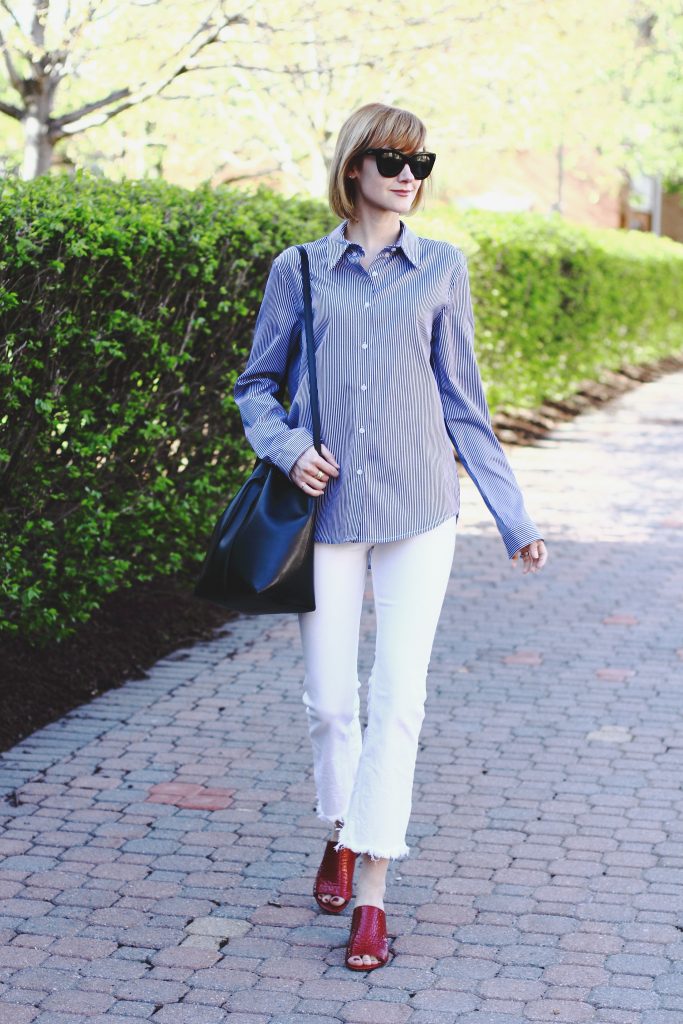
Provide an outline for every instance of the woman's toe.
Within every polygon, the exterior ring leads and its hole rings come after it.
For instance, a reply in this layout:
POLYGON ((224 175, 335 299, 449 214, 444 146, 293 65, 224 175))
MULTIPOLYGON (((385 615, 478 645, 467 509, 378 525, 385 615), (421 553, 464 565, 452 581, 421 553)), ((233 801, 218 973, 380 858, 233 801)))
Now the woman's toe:
POLYGON ((343 897, 335 895, 325 894, 321 894, 320 898, 323 903, 330 904, 337 906, 345 902, 343 897))
POLYGON ((378 962, 377 958, 368 954, 354 955, 348 957, 349 962, 362 966, 370 966, 378 962))

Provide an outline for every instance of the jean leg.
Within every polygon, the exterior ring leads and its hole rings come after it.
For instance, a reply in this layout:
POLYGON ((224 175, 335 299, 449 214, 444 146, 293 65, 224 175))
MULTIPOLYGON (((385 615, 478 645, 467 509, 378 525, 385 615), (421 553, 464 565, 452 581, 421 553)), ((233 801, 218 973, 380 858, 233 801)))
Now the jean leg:
POLYGON ((456 517, 451 517, 432 530, 402 540, 374 545, 371 563, 377 623, 375 658, 368 689, 368 720, 363 739, 363 746, 344 826, 339 834, 338 848, 346 846, 374 857, 402 858, 410 853, 405 838, 411 811, 414 771, 426 697, 426 680, 433 642, 452 566, 456 533, 456 517))
POLYGON ((298 614, 305 669, 303 697, 313 752, 314 779, 317 793, 316 815, 326 822, 344 821, 361 751, 362 741, 361 734, 358 665, 359 630, 367 574, 369 545, 355 542, 336 544, 316 542, 314 548, 314 564, 315 610, 298 614))

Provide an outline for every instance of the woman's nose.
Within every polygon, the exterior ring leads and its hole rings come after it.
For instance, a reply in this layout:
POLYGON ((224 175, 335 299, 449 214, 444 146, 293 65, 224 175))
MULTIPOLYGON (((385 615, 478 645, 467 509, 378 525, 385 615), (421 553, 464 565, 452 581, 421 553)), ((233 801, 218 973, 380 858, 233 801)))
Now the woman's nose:
POLYGON ((403 182, 408 183, 414 180, 414 176, 407 162, 397 177, 399 181, 403 182))

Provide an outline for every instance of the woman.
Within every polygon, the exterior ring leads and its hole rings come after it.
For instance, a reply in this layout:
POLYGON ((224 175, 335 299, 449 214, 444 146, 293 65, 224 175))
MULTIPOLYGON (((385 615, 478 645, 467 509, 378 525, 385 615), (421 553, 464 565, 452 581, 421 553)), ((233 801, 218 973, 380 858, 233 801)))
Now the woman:
POLYGON ((313 753, 318 816, 331 827, 313 891, 319 905, 329 913, 340 913, 349 902, 356 858, 362 862, 346 955, 350 970, 371 970, 388 962, 388 946, 383 898, 389 859, 408 856, 406 836, 431 649, 453 561, 460 490, 452 444, 491 512, 514 565, 521 554, 525 573, 538 571, 548 559, 544 542, 525 508, 519 486, 493 430, 473 347, 474 324, 465 254, 455 245, 416 236, 401 218, 417 207, 436 156, 424 151, 426 128, 415 114, 374 102, 355 111, 341 128, 330 171, 328 201, 342 221, 331 233, 306 244, 310 262, 322 443, 320 455, 313 445, 305 351, 300 342, 303 320, 302 276, 296 246, 288 247, 274 259, 257 319, 252 350, 234 391, 249 442, 259 456, 278 465, 305 493, 317 497, 314 558, 315 611, 298 614, 305 670, 304 698, 313 753), (377 624, 375 659, 369 683, 367 728, 361 737, 357 664, 360 622, 368 565, 371 569, 377 624), (275 398, 283 378, 292 401, 288 412, 275 398))

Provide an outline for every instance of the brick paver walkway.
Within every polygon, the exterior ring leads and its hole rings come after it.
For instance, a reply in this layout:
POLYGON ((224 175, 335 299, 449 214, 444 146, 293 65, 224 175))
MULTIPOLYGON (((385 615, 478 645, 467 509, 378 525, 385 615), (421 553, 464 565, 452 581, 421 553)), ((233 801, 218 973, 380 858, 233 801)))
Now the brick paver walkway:
MULTIPOLYGON (((109 692, 20 743, 0 760, 0 1023, 5 1024, 132 1024, 149 1019, 159 1024, 328 1024, 339 1021, 391 1024, 511 1024, 532 1021, 680 1024, 683 1020, 683 507, 683 373, 652 382, 558 429, 540 446, 510 451, 531 512, 543 526, 551 558, 541 574, 524 576, 509 564, 493 522, 468 478, 463 478, 463 503, 452 580, 435 642, 408 837, 412 855, 390 867, 386 903, 394 960, 372 973, 352 973, 342 964, 351 908, 337 918, 319 912, 310 893, 326 830, 315 816, 310 749, 301 697, 301 658, 295 617, 243 618, 211 641, 158 662, 148 678, 109 692)), ((365 690, 373 651, 369 580, 360 665, 365 690)))

